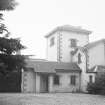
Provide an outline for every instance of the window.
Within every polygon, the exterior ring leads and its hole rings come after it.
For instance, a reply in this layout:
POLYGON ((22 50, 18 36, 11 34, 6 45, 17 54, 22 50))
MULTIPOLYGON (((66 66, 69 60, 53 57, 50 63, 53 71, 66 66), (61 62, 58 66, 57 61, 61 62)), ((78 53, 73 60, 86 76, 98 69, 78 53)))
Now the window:
POLYGON ((70 39, 70 41, 71 45, 70 43, 71 47, 76 47, 77 45, 77 40, 75 39, 70 39))
POLYGON ((79 65, 82 61, 81 58, 81 54, 79 52, 78 57, 78 63, 79 65))
POLYGON ((91 74, 89 77, 89 83, 92 83, 93 81, 93 76, 91 74))
POLYGON ((50 46, 53 46, 54 44, 54 38, 53 36, 50 40, 50 46))
POLYGON ((76 77, 77 76, 73 75, 71 77, 71 85, 76 85, 76 77))
POLYGON ((55 85, 59 85, 59 77, 60 76, 56 75, 54 77, 54 83, 55 85))

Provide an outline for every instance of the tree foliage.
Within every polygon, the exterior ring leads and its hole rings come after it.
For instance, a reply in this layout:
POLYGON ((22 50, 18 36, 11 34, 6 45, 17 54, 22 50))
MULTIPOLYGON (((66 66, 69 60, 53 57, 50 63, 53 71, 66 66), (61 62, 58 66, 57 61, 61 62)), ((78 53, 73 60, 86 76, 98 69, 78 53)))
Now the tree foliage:
POLYGON ((89 83, 87 89, 89 93, 94 94, 104 94, 105 96, 105 73, 104 73, 100 75, 97 75, 96 79, 94 83, 89 83))
POLYGON ((13 10, 17 4, 14 0, 0 0, 0 10, 13 10))
MULTIPOLYGON (((18 38, 12 38, 10 37, 10 33, 5 25, 5 24, 2 23, 3 18, 3 14, 1 12, 0 17, 0 71, 2 74, 6 74, 12 71, 17 70, 22 70, 20 69, 25 67, 25 56, 17 54, 17 52, 25 48, 26 47, 22 45, 20 39, 18 38)), ((13 10, 17 4, 14 0, 0 0, 0 11, 7 10, 13 10)))
POLYGON ((1 34, 0 35, 0 72, 3 74, 5 74, 12 71, 17 70, 22 70, 20 69, 25 67, 25 63, 24 59, 25 61, 25 56, 18 54, 16 53, 23 49, 26 47, 22 45, 20 39, 18 38, 11 38, 8 32, 3 36, 4 30, 2 29, 3 30, 1 34))

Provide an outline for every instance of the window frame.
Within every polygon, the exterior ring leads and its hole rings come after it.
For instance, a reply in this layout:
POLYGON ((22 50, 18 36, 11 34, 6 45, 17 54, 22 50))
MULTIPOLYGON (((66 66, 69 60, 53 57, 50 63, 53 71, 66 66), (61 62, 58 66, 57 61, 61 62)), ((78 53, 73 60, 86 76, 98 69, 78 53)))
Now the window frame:
POLYGON ((76 84, 76 75, 71 75, 70 78, 70 84, 75 86, 76 84))
POLYGON ((89 75, 89 83, 93 83, 93 76, 91 75, 89 75))
POLYGON ((70 47, 73 48, 77 47, 77 40, 73 38, 71 39, 70 40, 70 47))
POLYGON ((59 75, 54 75, 53 81, 54 85, 59 85, 60 84, 60 80, 59 75))
POLYGON ((55 42, 55 37, 52 37, 50 40, 50 47, 54 46, 55 42))

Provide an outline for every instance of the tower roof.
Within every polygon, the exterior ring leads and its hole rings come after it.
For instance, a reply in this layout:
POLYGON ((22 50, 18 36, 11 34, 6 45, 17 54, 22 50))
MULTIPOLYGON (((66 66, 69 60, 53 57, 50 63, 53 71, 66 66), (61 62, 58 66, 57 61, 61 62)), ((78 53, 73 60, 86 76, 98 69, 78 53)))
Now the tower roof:
POLYGON ((67 25, 62 25, 64 26, 59 26, 57 27, 45 36, 47 38, 53 34, 54 33, 58 31, 67 31, 80 33, 89 35, 90 33, 91 35, 92 31, 89 31, 85 29, 83 29, 79 26, 75 26, 67 25))

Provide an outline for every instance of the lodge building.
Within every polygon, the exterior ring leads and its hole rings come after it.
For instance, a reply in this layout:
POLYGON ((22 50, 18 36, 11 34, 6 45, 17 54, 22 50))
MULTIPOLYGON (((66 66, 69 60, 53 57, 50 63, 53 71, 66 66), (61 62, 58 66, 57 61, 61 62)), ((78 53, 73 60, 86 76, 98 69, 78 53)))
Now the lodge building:
POLYGON ((56 28, 46 35, 45 37, 47 41, 47 57, 45 60, 39 59, 26 59, 27 67, 25 70, 22 70, 22 74, 21 91, 24 93, 34 93, 49 92, 47 93, 54 92, 52 93, 59 92, 86 92, 87 90, 87 84, 90 82, 94 82, 95 80, 96 75, 104 72, 105 70, 105 39, 100 40, 93 42, 89 43, 89 36, 92 32, 87 30, 80 27, 76 27, 68 25, 63 25, 65 26, 60 26, 56 28))

